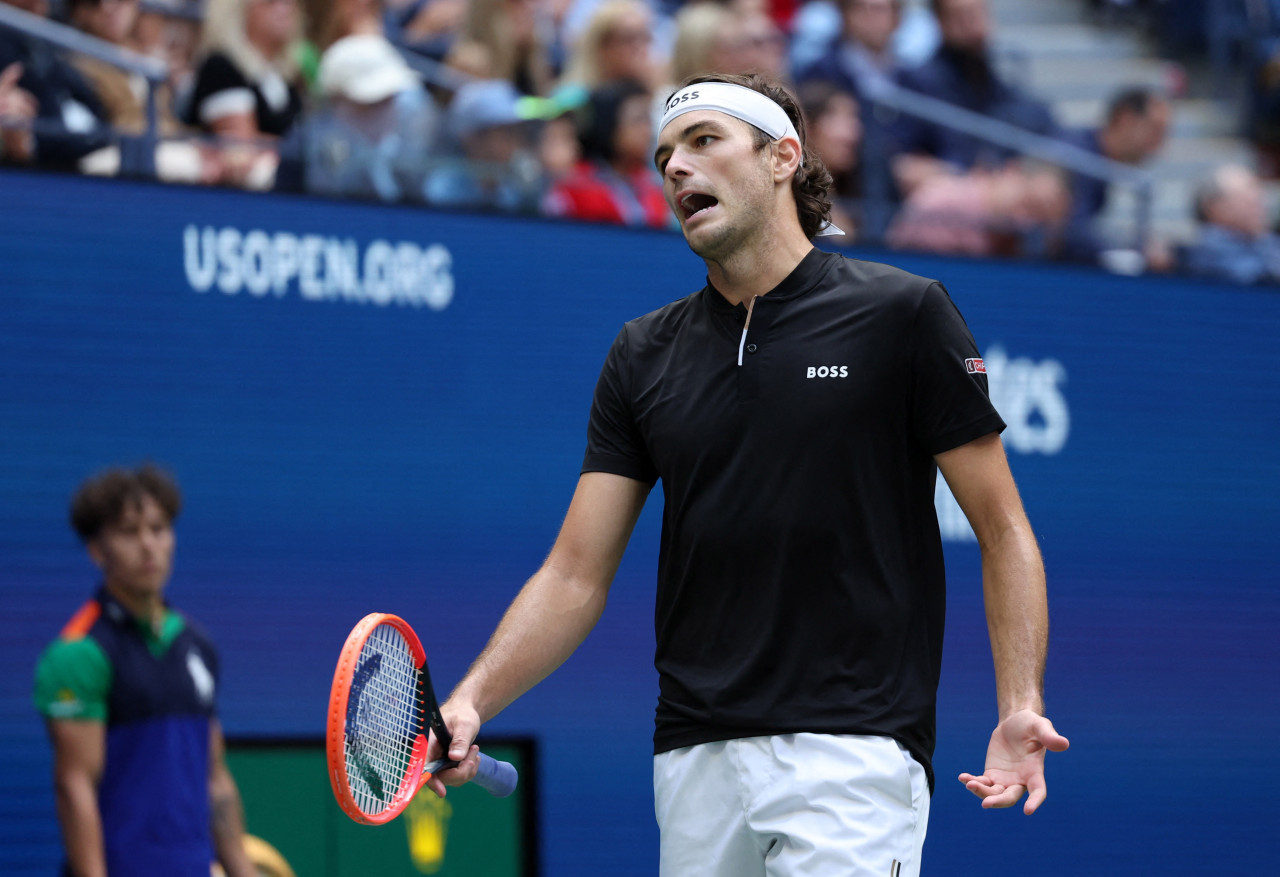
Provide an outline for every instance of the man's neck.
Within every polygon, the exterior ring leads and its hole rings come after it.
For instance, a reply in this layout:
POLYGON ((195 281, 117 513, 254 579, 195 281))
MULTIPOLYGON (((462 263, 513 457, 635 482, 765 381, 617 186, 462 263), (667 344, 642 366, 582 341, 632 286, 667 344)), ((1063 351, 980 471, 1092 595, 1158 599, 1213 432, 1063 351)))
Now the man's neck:
POLYGON ((724 261, 706 261, 709 279, 717 291, 732 304, 740 304, 754 297, 766 294, 789 276, 814 246, 797 227, 795 235, 788 235, 781 239, 769 236, 755 245, 742 247, 724 261))
POLYGON ((164 619, 164 604, 162 596, 150 594, 135 594, 114 586, 108 583, 105 590, 118 602, 141 624, 158 631, 164 619))

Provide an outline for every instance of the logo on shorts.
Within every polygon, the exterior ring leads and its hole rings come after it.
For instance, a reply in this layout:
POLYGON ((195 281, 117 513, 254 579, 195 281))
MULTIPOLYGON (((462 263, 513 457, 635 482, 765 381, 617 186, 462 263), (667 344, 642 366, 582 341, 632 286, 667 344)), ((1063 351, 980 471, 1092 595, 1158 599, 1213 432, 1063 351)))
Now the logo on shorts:
POLYGON ((971 374, 986 374, 987 372, 983 359, 979 358, 966 358, 965 363, 967 372, 971 374))

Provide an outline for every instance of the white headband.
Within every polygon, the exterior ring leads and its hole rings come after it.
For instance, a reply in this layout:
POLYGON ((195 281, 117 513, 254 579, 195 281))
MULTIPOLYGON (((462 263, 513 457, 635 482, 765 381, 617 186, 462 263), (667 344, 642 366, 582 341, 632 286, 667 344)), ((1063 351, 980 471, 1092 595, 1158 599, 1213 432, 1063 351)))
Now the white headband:
POLYGON ((667 101, 659 128, 659 134, 675 118, 686 113, 701 110, 711 110, 728 114, 760 129, 775 140, 790 136, 799 142, 800 137, 783 108, 766 96, 749 88, 729 83, 717 82, 701 82, 681 89, 667 101))
MULTIPOLYGON (((739 119, 758 128, 775 140, 790 137, 803 147, 799 136, 790 118, 780 105, 768 97, 752 89, 734 84, 721 82, 700 82, 686 87, 677 92, 667 101, 658 130, 659 135, 672 120, 686 113, 703 110, 717 111, 739 119)), ((844 231, 828 221, 818 232, 816 236, 843 235, 844 231)))

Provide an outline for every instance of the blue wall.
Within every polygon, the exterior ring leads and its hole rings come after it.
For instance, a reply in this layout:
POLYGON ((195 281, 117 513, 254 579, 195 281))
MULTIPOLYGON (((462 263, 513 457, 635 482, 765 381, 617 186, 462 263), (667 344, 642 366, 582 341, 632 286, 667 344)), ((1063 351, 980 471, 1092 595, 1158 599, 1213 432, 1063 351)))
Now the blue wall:
MULTIPOLYGON (((603 356, 622 321, 700 287, 704 270, 677 235, 6 172, 0 178, 0 576, 7 607, 0 637, 0 743, 10 763, 0 807, 0 874, 51 875, 59 854, 46 741, 28 698, 35 656, 94 587, 94 572, 64 521, 68 495, 83 476, 109 462, 164 461, 179 474, 187 496, 171 598, 213 632, 224 655, 223 721, 229 735, 320 734, 333 662, 349 626, 368 610, 396 611, 424 630, 434 674, 448 686, 482 646, 508 600, 546 553, 570 497, 582 453, 589 397, 603 356)), ((952 777, 979 768, 995 710, 975 545, 947 496, 939 496, 950 574, 948 648, 940 697, 938 779, 924 873, 966 876, 1002 857, 1037 875, 1270 872, 1279 854, 1280 714, 1280 450, 1280 295, 1162 279, 1125 279, 1069 268, 853 253, 944 280, 986 355, 1014 469, 1049 567, 1054 631, 1048 678, 1050 714, 1073 748, 1050 762, 1050 800, 1037 816, 982 811, 952 777)), ((563 669, 492 723, 493 733, 534 733, 543 745, 543 864, 548 875, 649 875, 657 870, 648 755, 654 697, 651 618, 660 494, 653 495, 598 629, 563 669)))

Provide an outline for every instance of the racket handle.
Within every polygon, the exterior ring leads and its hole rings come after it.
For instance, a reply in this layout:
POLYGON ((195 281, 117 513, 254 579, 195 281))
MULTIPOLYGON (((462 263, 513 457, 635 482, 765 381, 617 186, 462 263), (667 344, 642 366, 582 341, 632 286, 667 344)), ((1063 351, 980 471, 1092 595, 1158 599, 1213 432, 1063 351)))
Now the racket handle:
POLYGON ((515 789, 518 782, 518 775, 515 767, 510 763, 497 760, 481 752, 479 756, 479 764, 477 772, 472 781, 495 797, 508 797, 515 789))

